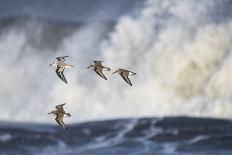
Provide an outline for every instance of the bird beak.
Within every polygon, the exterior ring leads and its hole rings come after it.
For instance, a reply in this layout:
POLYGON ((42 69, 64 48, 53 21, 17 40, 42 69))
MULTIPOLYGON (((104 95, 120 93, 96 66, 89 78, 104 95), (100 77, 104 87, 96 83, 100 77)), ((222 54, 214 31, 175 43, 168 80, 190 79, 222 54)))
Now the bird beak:
POLYGON ((52 66, 52 64, 48 65, 51 66, 52 66))
POLYGON ((48 113, 48 114, 52 114, 50 113, 52 112, 48 113))
POLYGON ((91 68, 90 67, 90 66, 86 68, 87 69, 91 68))
POLYGON ((111 73, 113 74, 117 72, 116 70, 115 72, 111 73))

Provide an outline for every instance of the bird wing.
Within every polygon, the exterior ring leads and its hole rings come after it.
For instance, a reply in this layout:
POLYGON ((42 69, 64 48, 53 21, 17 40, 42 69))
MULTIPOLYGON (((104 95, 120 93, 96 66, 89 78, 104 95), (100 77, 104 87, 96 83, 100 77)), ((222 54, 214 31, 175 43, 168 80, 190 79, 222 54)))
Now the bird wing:
POLYGON ((67 81, 65 77, 63 72, 61 72, 62 78, 63 76, 63 80, 67 85, 67 81))
POLYGON ((105 70, 109 71, 112 70, 108 67, 103 66, 102 63, 103 62, 105 61, 93 61, 95 64, 95 66, 98 66, 102 68, 103 69, 107 69, 105 70))
POLYGON ((60 57, 55 58, 59 61, 65 61, 65 58, 70 56, 62 56, 60 57))
POLYGON ((123 79, 131 86, 132 86, 132 84, 129 78, 128 79, 128 74, 124 73, 120 74, 123 79))
POLYGON ((56 73, 60 79, 66 83, 67 85, 67 81, 63 73, 64 72, 64 68, 58 67, 57 66, 56 73))
POLYGON ((57 115, 57 117, 55 119, 58 124, 65 129, 66 129, 66 127, 63 121, 63 117, 65 116, 62 115, 57 115))
POLYGON ((102 64, 103 61, 92 61, 96 64, 102 64))
POLYGON ((102 67, 101 69, 99 68, 95 68, 94 71, 101 77, 106 80, 107 80, 106 76, 102 73, 102 67))
POLYGON ((66 103, 58 105, 55 107, 57 110, 61 110, 62 109, 63 111, 63 107, 66 103))

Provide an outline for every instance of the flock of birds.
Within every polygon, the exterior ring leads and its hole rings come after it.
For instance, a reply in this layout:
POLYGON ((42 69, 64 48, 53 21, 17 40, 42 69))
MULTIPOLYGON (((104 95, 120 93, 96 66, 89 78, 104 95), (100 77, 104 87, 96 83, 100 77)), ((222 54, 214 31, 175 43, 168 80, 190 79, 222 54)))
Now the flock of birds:
MULTIPOLYGON (((65 58, 70 57, 68 56, 62 56, 56 58, 56 62, 54 62, 48 66, 54 66, 56 70, 55 70, 57 75, 61 80, 67 84, 67 81, 64 75, 64 71, 66 68, 70 68, 74 66, 73 65, 67 64, 65 62, 65 58)), ((68 129, 63 121, 64 116, 70 117, 71 116, 70 113, 66 113, 63 107, 66 103, 55 106, 56 110, 54 110, 47 114, 51 114, 55 115, 55 119, 58 124, 65 129, 68 129)), ((112 70, 108 67, 103 66, 102 63, 104 61, 93 61, 93 65, 92 63, 87 69, 91 69, 95 71, 99 76, 106 80, 107 80, 106 76, 103 73, 104 69, 106 71, 110 71, 112 70)), ((127 83, 131 86, 132 86, 132 84, 128 76, 130 75, 134 75, 137 74, 133 72, 128 70, 119 68, 111 74, 118 73, 125 81, 127 83)))

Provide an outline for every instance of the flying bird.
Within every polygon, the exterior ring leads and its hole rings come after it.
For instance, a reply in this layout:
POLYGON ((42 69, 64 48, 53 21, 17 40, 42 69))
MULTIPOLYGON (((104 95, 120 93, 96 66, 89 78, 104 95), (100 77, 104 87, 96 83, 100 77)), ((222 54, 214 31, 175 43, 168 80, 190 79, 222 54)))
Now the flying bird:
POLYGON ((88 67, 86 68, 88 69, 92 69, 101 77, 106 80, 107 80, 106 76, 104 75, 102 71, 105 70, 110 71, 111 69, 102 65, 102 62, 104 61, 92 61, 95 62, 88 67))
POLYGON ((63 73, 65 68, 69 68, 74 66, 72 65, 66 64, 65 62, 65 58, 70 57, 68 56, 60 56, 62 57, 57 57, 56 60, 58 61, 51 63, 53 64, 48 65, 50 66, 54 66, 56 69, 56 73, 59 78, 64 82, 67 84, 67 81, 64 75, 64 73, 63 73))
POLYGON ((128 77, 129 75, 133 75, 137 74, 133 72, 128 70, 119 68, 119 69, 112 73, 112 74, 117 73, 131 86, 132 86, 132 84, 129 78, 128 77))
POLYGON ((58 124, 66 130, 67 128, 64 122, 63 121, 64 116, 70 117, 71 116, 70 113, 66 113, 63 108, 63 107, 66 103, 59 105, 55 107, 57 109, 53 111, 52 111, 49 113, 47 114, 52 114, 56 116, 56 118, 55 119, 58 124))

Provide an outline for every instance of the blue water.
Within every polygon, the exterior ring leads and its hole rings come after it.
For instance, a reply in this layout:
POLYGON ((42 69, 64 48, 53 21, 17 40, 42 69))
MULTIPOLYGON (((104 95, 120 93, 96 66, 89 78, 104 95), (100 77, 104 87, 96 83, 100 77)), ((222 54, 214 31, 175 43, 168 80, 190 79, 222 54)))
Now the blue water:
POLYGON ((68 128, 66 131, 57 125, 53 125, 18 123, 0 123, 0 155, 7 154, 21 155, 34 154, 55 155, 59 154, 74 155, 136 155, 232 155, 232 121, 228 120, 211 119, 203 118, 177 117, 168 117, 163 119, 155 118, 127 119, 119 120, 113 120, 75 124, 67 124, 68 128))

